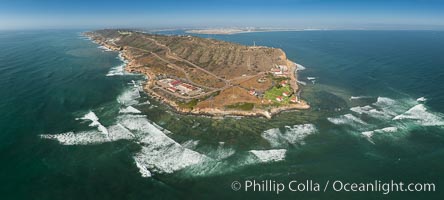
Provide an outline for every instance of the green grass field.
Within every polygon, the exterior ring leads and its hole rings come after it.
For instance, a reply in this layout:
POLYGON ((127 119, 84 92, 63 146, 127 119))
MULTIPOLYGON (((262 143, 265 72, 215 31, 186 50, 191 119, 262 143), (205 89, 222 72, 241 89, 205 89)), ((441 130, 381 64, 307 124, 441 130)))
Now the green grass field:
POLYGON ((288 104, 289 102, 290 97, 286 97, 282 95, 284 91, 285 92, 288 92, 290 95, 292 92, 292 90, 290 86, 288 85, 284 87, 279 87, 275 86, 269 90, 266 91, 264 95, 264 99, 268 101, 269 100, 270 100, 275 103, 282 104, 288 104), (283 97, 283 101, 279 102, 275 98, 279 96, 281 96, 283 97))
POLYGON ((179 107, 183 108, 192 109, 197 105, 198 101, 198 99, 192 99, 191 101, 187 102, 178 102, 176 103, 180 106, 179 107))

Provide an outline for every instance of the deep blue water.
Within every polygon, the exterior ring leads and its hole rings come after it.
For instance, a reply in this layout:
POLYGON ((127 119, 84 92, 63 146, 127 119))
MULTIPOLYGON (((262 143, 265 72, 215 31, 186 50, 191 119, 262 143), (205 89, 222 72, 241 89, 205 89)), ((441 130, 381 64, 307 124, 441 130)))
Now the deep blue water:
MULTIPOLYGON (((249 45, 254 44, 282 48, 290 59, 306 67, 299 75, 299 79, 307 83, 303 88, 302 97, 312 104, 311 110, 283 113, 270 120, 259 118, 238 118, 217 119, 179 115, 134 88, 132 81, 143 84, 143 77, 135 75, 106 76, 123 62, 117 58, 117 53, 104 51, 80 35, 80 31, 0 31, 0 143, 0 199, 225 199, 230 198, 283 199, 439 199, 443 196, 444 142, 443 120, 444 106, 444 78, 444 32, 424 31, 318 31, 254 33, 231 35, 199 35, 249 45), (283 193, 231 191, 231 181, 248 179, 287 181, 292 179, 324 181, 337 179, 359 182, 372 182, 376 180, 395 180, 407 182, 430 182, 437 184, 437 192, 397 193, 386 195, 376 193, 315 192, 283 193), (142 138, 154 132, 173 139, 185 147, 210 158, 214 161, 197 164, 169 173, 162 173, 148 167, 153 174, 151 178, 142 177, 135 163, 136 158, 143 149, 142 138), (137 138, 105 142, 101 141, 96 127, 91 127, 89 120, 79 120, 91 111, 97 116, 100 123, 110 131, 113 125, 124 124, 137 138), (261 163, 253 159, 249 150, 265 150, 286 149, 285 161, 261 163), (281 140, 267 140, 260 135, 267 131, 272 134, 300 135, 307 132, 308 136, 285 142, 281 140), (145 127, 136 132, 127 126, 140 126, 131 116, 139 116, 145 124, 156 124, 168 130, 161 133, 160 128, 145 127), (123 110, 131 105, 143 113, 123 114, 123 110), (47 134, 61 136, 54 140, 41 138, 47 134), (89 138, 62 134, 69 132, 79 135, 86 134, 89 138), (426 97, 426 102, 416 102, 418 97, 426 97), (306 77, 316 77, 315 85, 306 77), (296 126, 290 132, 284 126, 296 126), (80 144, 80 139, 89 144, 80 144), (67 141, 76 145, 66 145, 67 141)), ((160 165, 170 159, 180 161, 170 148, 163 153, 142 154, 141 158, 160 165)))

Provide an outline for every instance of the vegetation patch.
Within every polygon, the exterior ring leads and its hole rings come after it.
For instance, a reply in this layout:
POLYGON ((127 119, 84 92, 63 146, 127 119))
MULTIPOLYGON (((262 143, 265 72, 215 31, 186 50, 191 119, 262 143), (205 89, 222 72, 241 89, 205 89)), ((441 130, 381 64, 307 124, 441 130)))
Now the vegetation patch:
POLYGON ((288 80, 290 79, 287 77, 277 77, 271 76, 272 80, 276 82, 278 85, 281 81, 288 80))
POLYGON ((187 102, 180 102, 176 103, 180 106, 178 107, 190 109, 192 110, 197 104, 198 102, 198 99, 192 99, 191 101, 187 102))
POLYGON ((269 100, 272 102, 280 104, 285 104, 289 103, 290 95, 292 94, 292 90, 290 86, 288 85, 282 87, 276 86, 275 86, 269 90, 266 91, 264 95, 264 97, 267 101, 269 100), (282 101, 278 101, 277 99, 278 97, 282 97, 282 101), (284 96, 283 93, 286 92, 287 92, 289 96, 284 96))

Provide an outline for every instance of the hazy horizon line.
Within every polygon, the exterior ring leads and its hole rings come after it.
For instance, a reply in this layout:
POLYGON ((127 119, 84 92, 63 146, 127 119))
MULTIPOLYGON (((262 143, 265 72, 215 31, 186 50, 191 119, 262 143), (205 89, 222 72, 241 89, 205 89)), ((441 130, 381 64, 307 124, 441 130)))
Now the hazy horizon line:
POLYGON ((155 31, 194 30, 221 29, 247 29, 269 31, 348 31, 346 30, 355 31, 444 31, 444 25, 426 26, 422 27, 418 27, 418 25, 409 25, 412 27, 407 27, 408 25, 404 27, 397 27, 393 26, 391 27, 388 25, 376 27, 332 27, 309 27, 305 28, 295 27, 282 27, 260 26, 163 26, 156 27, 140 26, 124 26, 117 25, 115 26, 90 26, 68 27, 61 27, 57 26, 53 27, 22 27, 8 28, 0 27, 0 31, 15 31, 38 30, 90 30, 113 29, 123 29, 136 30, 155 31))

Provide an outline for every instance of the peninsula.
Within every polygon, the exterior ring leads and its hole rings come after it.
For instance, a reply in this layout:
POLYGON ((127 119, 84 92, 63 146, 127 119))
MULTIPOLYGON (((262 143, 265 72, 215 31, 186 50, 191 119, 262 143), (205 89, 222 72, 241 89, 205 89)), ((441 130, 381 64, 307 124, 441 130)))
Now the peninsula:
POLYGON ((213 34, 226 35, 237 34, 246 33, 261 32, 265 32, 284 31, 301 31, 301 29, 295 29, 277 28, 211 28, 207 29, 193 29, 184 31, 187 33, 202 34, 213 34))
POLYGON ((109 49, 121 52, 123 57, 129 61, 125 69, 130 72, 140 73, 147 76, 149 81, 143 86, 146 92, 171 106, 178 112, 192 114, 219 116, 231 115, 250 116, 263 116, 269 118, 274 114, 285 110, 298 109, 308 109, 309 105, 299 97, 299 89, 297 83, 296 64, 286 58, 285 54, 281 49, 259 46, 248 46, 222 41, 191 36, 171 36, 151 34, 129 30, 107 29, 84 33, 93 41, 109 49))

